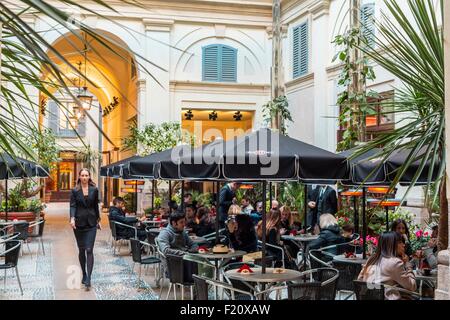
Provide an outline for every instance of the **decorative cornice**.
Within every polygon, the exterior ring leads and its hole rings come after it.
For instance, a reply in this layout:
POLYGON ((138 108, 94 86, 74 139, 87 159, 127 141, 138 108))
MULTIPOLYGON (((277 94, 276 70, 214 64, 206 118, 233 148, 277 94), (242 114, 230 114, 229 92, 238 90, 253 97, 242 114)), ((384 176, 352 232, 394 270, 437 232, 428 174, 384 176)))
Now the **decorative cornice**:
POLYGON ((151 31, 170 32, 171 28, 175 21, 171 19, 153 19, 143 18, 142 21, 145 27, 146 32, 147 31, 151 31))
POLYGON ((309 74, 287 82, 285 85, 286 87, 286 91, 289 92, 295 91, 299 89, 305 88, 314 85, 314 77, 315 79, 314 73, 309 73, 309 74))
POLYGON ((210 82, 204 82, 184 80, 174 80, 170 82, 170 91, 183 91, 185 90, 189 91, 194 90, 198 92, 211 92, 232 93, 238 91, 241 93, 256 94, 254 93, 270 94, 270 84, 237 83, 210 82))
POLYGON ((147 80, 145 79, 140 79, 136 82, 138 93, 142 92, 146 90, 146 86, 147 80))
POLYGON ((318 0, 308 6, 308 10, 312 15, 313 19, 317 19, 323 15, 328 14, 329 14, 330 2, 330 0, 318 0))

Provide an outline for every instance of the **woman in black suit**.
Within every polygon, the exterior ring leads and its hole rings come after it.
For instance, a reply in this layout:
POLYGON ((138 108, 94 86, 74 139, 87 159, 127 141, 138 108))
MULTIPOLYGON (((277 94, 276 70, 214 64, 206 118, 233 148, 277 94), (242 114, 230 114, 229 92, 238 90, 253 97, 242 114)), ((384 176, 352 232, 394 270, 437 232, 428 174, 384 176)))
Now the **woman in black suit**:
POLYGON ((72 190, 70 204, 70 223, 73 228, 79 251, 79 259, 83 275, 82 283, 86 286, 86 290, 89 290, 91 285, 91 276, 94 262, 93 249, 95 241, 97 229, 100 229, 100 217, 98 203, 98 190, 95 186, 95 184, 91 179, 88 169, 82 169, 79 173, 76 187, 72 190))

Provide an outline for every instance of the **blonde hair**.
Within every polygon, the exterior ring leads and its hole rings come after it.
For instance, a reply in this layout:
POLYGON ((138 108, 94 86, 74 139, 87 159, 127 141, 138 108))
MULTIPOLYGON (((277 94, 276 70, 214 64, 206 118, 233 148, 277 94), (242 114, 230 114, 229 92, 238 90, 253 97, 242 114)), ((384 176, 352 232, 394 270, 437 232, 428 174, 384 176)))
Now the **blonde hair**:
POLYGON ((325 214, 320 215, 320 220, 319 225, 321 229, 324 229, 334 225, 337 225, 337 220, 333 215, 328 213, 323 213, 325 214))
POLYGON ((281 215, 282 214, 286 212, 288 214, 288 218, 289 226, 292 226, 294 222, 294 219, 292 215, 291 210, 288 206, 285 205, 280 208, 281 215))
POLYGON ((229 209, 228 212, 229 215, 236 215, 241 213, 242 211, 241 207, 239 205, 233 204, 232 204, 229 209))

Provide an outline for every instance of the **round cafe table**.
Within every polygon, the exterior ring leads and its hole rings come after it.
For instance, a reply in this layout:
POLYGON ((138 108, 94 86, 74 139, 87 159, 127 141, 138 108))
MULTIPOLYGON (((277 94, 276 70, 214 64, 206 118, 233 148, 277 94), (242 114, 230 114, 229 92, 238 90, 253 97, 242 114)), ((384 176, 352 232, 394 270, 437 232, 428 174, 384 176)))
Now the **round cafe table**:
POLYGON ((237 269, 225 271, 225 276, 231 279, 247 282, 266 283, 277 283, 281 282, 292 281, 298 279, 302 276, 302 273, 296 270, 288 269, 282 269, 284 273, 275 273, 273 271, 281 268, 266 268, 266 273, 262 274, 262 268, 252 268, 253 272, 248 274, 240 273, 237 269))
POLYGON ((346 258, 344 254, 340 255, 337 255, 333 257, 333 261, 335 261, 350 264, 357 264, 362 265, 366 263, 368 259, 364 259, 362 258, 362 254, 356 254, 356 258, 346 258))
POLYGON ((143 224, 148 225, 158 226, 162 224, 166 224, 168 220, 167 219, 163 219, 161 220, 157 220, 159 221, 153 220, 146 220, 142 221, 143 224))
POLYGON ((297 236, 291 235, 284 235, 280 238, 293 241, 302 251, 302 263, 301 261, 299 265, 303 265, 303 270, 306 270, 307 256, 307 247, 308 243, 319 238, 319 236, 317 235, 295 235, 297 236))
MULTIPOLYGON (((274 273, 274 270, 281 270, 278 268, 266 268, 266 273, 262 274, 262 268, 252 268, 253 273, 240 273, 237 269, 225 271, 225 276, 231 279, 241 281, 247 283, 248 286, 253 287, 249 282, 256 283, 255 290, 260 291, 261 289, 264 290, 266 284, 271 284, 292 281, 299 279, 302 275, 302 273, 296 270, 289 269, 280 269, 284 272, 280 273, 274 273)), ((265 299, 262 296, 261 299, 265 299)))
MULTIPOLYGON (((185 260, 190 260, 189 256, 196 258, 200 258, 203 260, 207 261, 207 264, 213 267, 215 275, 215 279, 219 281, 221 280, 220 268, 225 264, 231 260, 232 258, 239 257, 243 256, 247 254, 247 252, 239 250, 232 250, 230 249, 228 253, 214 253, 210 251, 203 253, 191 253, 184 255, 185 260), (214 260, 214 265, 209 262, 210 260, 214 260)), ((217 291, 216 288, 214 294, 217 299, 217 291)))

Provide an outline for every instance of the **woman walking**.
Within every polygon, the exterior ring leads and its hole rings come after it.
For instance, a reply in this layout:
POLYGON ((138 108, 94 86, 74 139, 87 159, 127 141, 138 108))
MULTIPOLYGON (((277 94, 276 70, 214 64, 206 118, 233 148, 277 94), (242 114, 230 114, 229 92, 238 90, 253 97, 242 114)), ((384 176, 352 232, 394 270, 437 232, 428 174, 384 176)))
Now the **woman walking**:
POLYGON ((87 169, 80 170, 76 186, 71 192, 70 209, 70 223, 73 228, 79 251, 79 260, 83 276, 82 282, 85 286, 86 290, 90 290, 91 284, 91 276, 93 268, 94 259, 93 252, 97 229, 100 228, 100 217, 98 203, 98 190, 93 182, 87 169))

